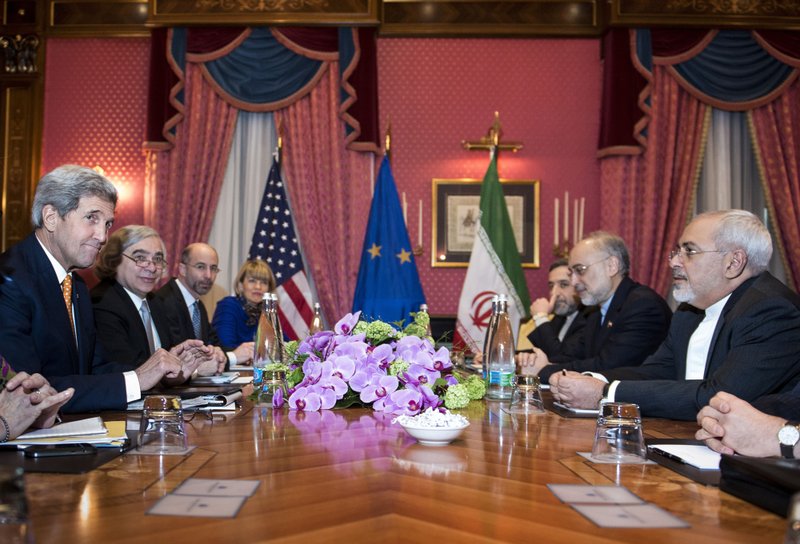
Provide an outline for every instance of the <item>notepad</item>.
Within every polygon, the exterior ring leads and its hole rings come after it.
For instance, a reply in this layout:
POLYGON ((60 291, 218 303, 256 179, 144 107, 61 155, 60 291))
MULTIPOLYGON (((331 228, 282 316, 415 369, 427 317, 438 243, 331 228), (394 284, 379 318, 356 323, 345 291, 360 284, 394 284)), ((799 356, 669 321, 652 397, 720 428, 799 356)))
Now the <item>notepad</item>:
POLYGON ((226 372, 219 375, 209 376, 204 376, 193 378, 191 382, 194 385, 226 385, 235 381, 241 375, 237 372, 226 372))
POLYGON ((108 431, 101 417, 93 417, 85 419, 58 424, 48 429, 41 429, 23 434, 18 437, 16 441, 21 441, 25 440, 75 436, 82 435, 94 435, 107 434, 108 431))
POLYGON ((557 401, 553 401, 553 405, 558 407, 561 409, 570 413, 584 415, 599 415, 599 409, 583 409, 570 407, 563 404, 557 401))

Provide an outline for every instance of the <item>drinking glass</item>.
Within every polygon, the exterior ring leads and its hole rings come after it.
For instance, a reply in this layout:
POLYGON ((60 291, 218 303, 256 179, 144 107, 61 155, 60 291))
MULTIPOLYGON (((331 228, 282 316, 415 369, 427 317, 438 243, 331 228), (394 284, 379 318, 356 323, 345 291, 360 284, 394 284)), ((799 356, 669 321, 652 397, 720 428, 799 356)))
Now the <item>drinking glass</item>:
POLYGON ((526 375, 517 375, 515 378, 509 407, 505 409, 508 413, 518 415, 534 415, 544 413, 544 409, 540 391, 540 380, 538 376, 526 375))
POLYGON ((591 457, 594 461, 609 463, 645 463, 646 455, 639 406, 635 404, 618 402, 608 402, 600 405, 591 457))
POLYGON ((143 453, 160 454, 179 454, 187 451, 187 442, 180 398, 176 396, 164 395, 147 396, 144 400, 144 405, 138 435, 138 450, 143 453))
POLYGON ((25 494, 24 477, 23 469, 19 467, 0 466, 0 542, 7 544, 28 544, 34 541, 27 513, 27 503, 25 494))
POLYGON ((263 376, 261 390, 259 396, 259 403, 264 404, 271 405, 276 408, 282 407, 285 402, 288 401, 286 375, 284 371, 264 371, 263 376))

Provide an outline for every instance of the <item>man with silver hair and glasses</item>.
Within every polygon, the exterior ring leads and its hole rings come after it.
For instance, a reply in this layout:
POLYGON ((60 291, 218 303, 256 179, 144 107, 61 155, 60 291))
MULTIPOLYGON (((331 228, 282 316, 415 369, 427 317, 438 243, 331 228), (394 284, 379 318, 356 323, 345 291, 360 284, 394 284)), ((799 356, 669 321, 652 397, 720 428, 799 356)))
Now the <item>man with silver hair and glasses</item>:
POLYGON ((115 231, 101 251, 94 272, 102 281, 91 290, 98 340, 107 356, 115 362, 132 370, 144 362, 159 348, 167 349, 182 360, 184 367, 197 366, 195 359, 200 359, 198 373, 202 375, 212 375, 225 368, 225 359, 218 363, 213 347, 184 342, 171 326, 163 304, 153 293, 158 284, 167 265, 163 240, 153 228, 141 225, 128 225, 115 231))
POLYGON ((667 339, 641 366, 615 369, 591 376, 572 373, 554 375, 550 381, 555 398, 571 406, 582 408, 596 407, 601 399, 637 403, 645 416, 690 420, 721 390, 748 401, 773 393, 791 391, 800 379, 800 358, 797 353, 800 342, 800 297, 766 271, 772 252, 770 233, 754 214, 741 210, 727 210, 704 213, 694 218, 685 229, 676 248, 668 255, 673 277, 673 294, 676 300, 686 303, 674 315, 667 339))
POLYGON ((592 233, 576 244, 570 252, 569 263, 570 280, 583 305, 595 308, 587 314, 581 350, 549 356, 541 349, 535 348, 533 353, 519 354, 519 362, 523 373, 538 374, 543 382, 547 382, 552 374, 565 370, 601 372, 610 368, 638 365, 656 350, 666 336, 672 313, 663 298, 650 288, 634 281, 629 277, 630 261, 626 245, 619 236, 603 231, 592 233))
POLYGON ((96 334, 90 298, 85 282, 73 271, 91 266, 106 240, 113 221, 117 197, 116 189, 105 177, 86 167, 66 165, 49 172, 38 183, 32 209, 33 233, 5 253, 5 266, 9 270, 0 288, 0 344, 6 358, 15 370, 42 374, 57 391, 73 387, 76 392, 64 410, 77 412, 125 408, 128 402, 139 399, 142 391, 152 388, 165 377, 179 379, 195 369, 183 368, 179 358, 164 350, 158 350, 134 371, 126 371, 107 361, 96 342, 96 334))

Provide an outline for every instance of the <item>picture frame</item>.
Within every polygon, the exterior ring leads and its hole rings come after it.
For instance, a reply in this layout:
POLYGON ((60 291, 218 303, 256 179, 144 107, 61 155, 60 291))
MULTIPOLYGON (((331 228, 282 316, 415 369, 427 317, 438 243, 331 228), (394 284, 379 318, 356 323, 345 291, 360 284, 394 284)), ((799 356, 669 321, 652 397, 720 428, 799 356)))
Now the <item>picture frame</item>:
MULTIPOLYGON (((435 267, 467 267, 475 237, 482 179, 461 178, 457 179, 433 178, 432 183, 432 242, 431 265, 435 267)), ((523 268, 539 268, 540 264, 539 224, 540 212, 540 180, 500 179, 520 254, 523 268)))

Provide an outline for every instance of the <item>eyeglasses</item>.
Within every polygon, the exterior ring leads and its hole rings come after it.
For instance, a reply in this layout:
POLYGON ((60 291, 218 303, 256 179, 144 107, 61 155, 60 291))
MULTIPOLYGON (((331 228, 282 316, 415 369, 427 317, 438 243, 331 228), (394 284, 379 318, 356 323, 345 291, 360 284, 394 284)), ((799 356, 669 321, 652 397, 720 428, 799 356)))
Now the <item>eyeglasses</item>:
POLYGON ((123 253, 122 255, 127 258, 133 261, 137 267, 142 268, 142 269, 147 268, 151 265, 158 269, 164 269, 167 265, 166 260, 162 257, 157 255, 151 258, 146 256, 142 255, 131 256, 123 253))
POLYGON ((196 263, 198 264, 186 265, 195 269, 199 272, 203 273, 209 269, 212 274, 216 274, 220 272, 220 268, 216 265, 209 266, 204 263, 196 263))
POLYGON ((569 268, 570 273, 573 273, 580 277, 582 277, 590 267, 596 264, 603 262, 611 257, 608 256, 600 260, 586 265, 580 264, 574 265, 569 268))
POLYGON ((686 247, 676 246, 668 255, 668 260, 671 261, 677 257, 682 261, 691 259, 695 255, 707 253, 728 253, 728 250, 699 250, 686 247))

